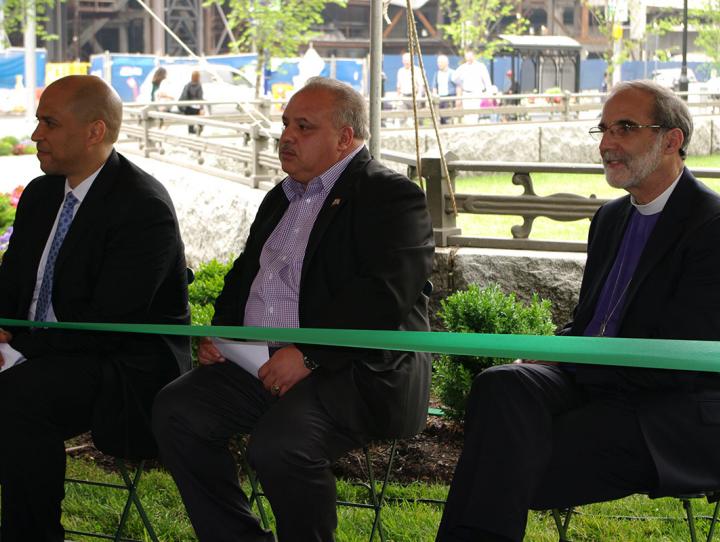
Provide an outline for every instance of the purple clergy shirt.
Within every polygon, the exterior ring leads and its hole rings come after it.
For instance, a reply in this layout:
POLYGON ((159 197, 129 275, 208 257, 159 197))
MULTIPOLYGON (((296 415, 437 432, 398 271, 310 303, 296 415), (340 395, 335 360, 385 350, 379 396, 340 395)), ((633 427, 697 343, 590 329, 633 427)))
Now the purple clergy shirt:
POLYGON ((324 202, 340 176, 352 159, 364 146, 360 145, 349 155, 332 166, 326 171, 305 185, 289 177, 284 180, 282 186, 285 194, 289 201, 289 206, 278 224, 265 243, 260 256, 260 268, 252 284, 244 312, 244 326, 291 328, 299 327, 298 305, 301 273, 306 249, 310 234, 324 202))
POLYGON ((631 217, 625 232, 613 266, 606 280, 597 303, 594 315, 584 332, 585 336, 603 336, 616 337, 619 329, 620 321, 618 317, 622 314, 628 288, 648 239, 661 213, 643 215, 633 208, 631 217))

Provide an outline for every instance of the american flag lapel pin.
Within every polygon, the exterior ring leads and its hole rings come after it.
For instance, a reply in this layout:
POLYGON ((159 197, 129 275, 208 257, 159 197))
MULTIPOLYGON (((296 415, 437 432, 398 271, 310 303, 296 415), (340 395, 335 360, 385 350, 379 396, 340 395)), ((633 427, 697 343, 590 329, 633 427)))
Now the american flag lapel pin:
POLYGON ((341 199, 340 198, 336 198, 332 201, 331 206, 332 207, 337 206, 341 203, 341 199))

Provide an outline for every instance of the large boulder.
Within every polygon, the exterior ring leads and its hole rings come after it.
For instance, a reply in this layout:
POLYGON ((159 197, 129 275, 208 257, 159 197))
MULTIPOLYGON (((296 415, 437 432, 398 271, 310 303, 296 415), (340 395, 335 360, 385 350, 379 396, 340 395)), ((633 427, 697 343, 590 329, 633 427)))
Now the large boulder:
POLYGON ((495 282, 506 292, 514 292, 520 300, 530 301, 533 293, 551 301, 552 305, 553 320, 557 326, 561 326, 571 320, 574 307, 577 302, 586 257, 584 253, 571 253, 507 250, 462 248, 437 248, 433 273, 434 291, 431 304, 434 327, 440 328, 436 316, 440 301, 454 291, 467 288, 469 284, 476 283, 482 287, 495 282))

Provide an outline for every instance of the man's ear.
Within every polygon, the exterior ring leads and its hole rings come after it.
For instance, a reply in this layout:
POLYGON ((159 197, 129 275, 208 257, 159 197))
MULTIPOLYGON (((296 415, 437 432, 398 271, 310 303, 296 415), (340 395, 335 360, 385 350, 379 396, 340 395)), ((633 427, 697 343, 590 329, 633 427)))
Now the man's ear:
POLYGON ((107 131, 107 127, 104 121, 100 120, 96 120, 89 124, 88 144, 93 145, 100 144, 104 142, 107 131))
POLYGON ((664 151, 668 154, 677 154, 682 146, 684 141, 684 134, 680 128, 674 128, 666 132, 664 146, 665 144, 664 151))
POLYGON ((341 150, 345 150, 349 148, 353 144, 354 138, 354 131, 352 127, 348 126, 343 126, 340 130, 340 136, 338 144, 341 150))

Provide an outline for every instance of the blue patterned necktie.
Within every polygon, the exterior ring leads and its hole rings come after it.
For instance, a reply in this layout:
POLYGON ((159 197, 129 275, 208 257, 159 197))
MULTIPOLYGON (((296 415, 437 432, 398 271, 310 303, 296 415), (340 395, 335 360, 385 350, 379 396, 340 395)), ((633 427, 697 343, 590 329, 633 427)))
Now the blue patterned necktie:
POLYGON ((34 319, 36 321, 44 321, 51 303, 55 262, 61 246, 72 222, 74 209, 79 201, 72 192, 68 192, 66 196, 60 215, 55 233, 49 250, 44 273, 38 297, 34 319))

